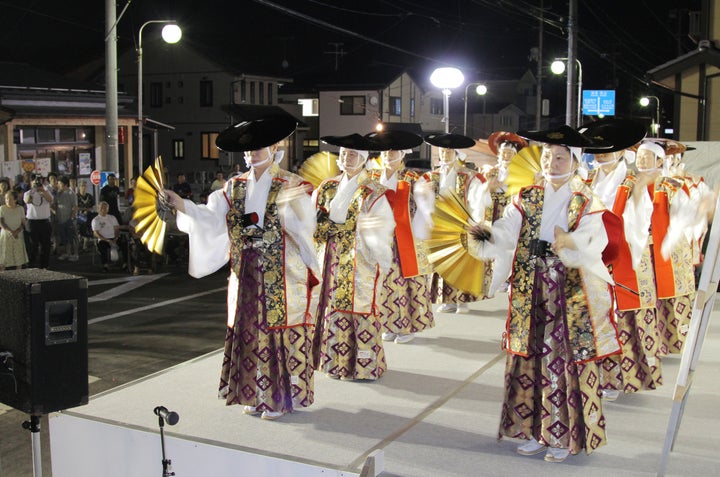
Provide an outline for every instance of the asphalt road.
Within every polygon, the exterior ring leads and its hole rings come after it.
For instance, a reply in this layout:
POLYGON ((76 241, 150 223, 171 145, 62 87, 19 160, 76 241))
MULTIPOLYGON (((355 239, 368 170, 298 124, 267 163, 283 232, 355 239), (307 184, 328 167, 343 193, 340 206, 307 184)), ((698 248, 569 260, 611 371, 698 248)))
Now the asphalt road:
MULTIPOLYGON (((211 276, 199 280, 187 275, 187 262, 160 264, 156 274, 141 274, 136 278, 118 266, 103 274, 99 263, 93 264, 91 252, 82 253, 78 262, 59 261, 57 257, 51 257, 50 270, 87 277, 89 286, 88 325, 88 352, 90 383, 90 396, 148 375, 220 348, 225 338, 225 290, 228 271, 225 267, 211 276)), ((22 428, 22 423, 28 419, 27 415, 0 404, 0 477, 25 477, 33 475, 31 433, 22 428)), ((51 459, 47 426, 47 417, 42 417, 41 426, 43 477, 51 476, 51 459)), ((155 404, 149 402, 149 410, 155 404)))

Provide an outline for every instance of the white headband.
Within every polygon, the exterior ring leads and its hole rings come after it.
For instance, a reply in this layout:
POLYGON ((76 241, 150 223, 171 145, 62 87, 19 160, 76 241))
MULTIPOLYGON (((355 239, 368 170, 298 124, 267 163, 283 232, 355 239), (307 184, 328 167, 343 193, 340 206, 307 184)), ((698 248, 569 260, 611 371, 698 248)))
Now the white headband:
POLYGON ((582 148, 578 147, 573 147, 567 146, 571 153, 576 159, 579 163, 582 163, 582 148))
POLYGON ((355 151, 366 160, 368 159, 369 153, 368 151, 364 150, 353 149, 349 148, 341 147, 339 151, 339 156, 345 150, 349 150, 347 151, 353 150, 355 151))
POLYGON ((644 149, 650 150, 652 152, 659 158, 665 158, 665 150, 659 144, 652 142, 643 142, 638 148, 638 152, 644 149))

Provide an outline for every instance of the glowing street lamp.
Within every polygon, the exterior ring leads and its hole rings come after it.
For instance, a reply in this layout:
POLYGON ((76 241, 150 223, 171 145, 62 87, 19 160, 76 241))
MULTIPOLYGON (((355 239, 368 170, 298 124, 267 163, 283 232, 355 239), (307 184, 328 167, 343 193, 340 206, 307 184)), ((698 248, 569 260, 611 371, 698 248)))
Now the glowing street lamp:
POLYGON ((464 123, 463 134, 467 136, 467 115, 468 93, 468 89, 470 86, 477 85, 475 90, 476 94, 483 97, 483 114, 485 114, 485 96, 488 90, 486 85, 483 83, 468 83, 465 88, 464 105, 464 123))
POLYGON ((651 129, 655 137, 659 137, 660 121, 660 102, 658 97, 654 96, 646 96, 641 98, 640 98, 639 102, 641 106, 646 107, 650 104, 650 98, 654 99, 656 103, 656 112, 654 121, 651 125, 651 129))
POLYGON ((142 77, 143 73, 142 64, 142 32, 145 27, 150 24, 156 23, 167 24, 162 30, 162 37, 165 42, 171 44, 177 43, 182 38, 182 32, 180 28, 174 20, 152 20, 146 22, 140 27, 138 35, 138 45, 137 49, 138 67, 138 137, 138 175, 142 175, 143 157, 143 130, 144 126, 143 117, 143 86, 142 77))
POLYGON ((464 81, 463 73, 459 69, 452 67, 442 67, 434 70, 430 77, 431 83, 436 87, 441 89, 443 94, 444 104, 443 102, 445 129, 446 134, 450 132, 449 125, 449 97, 452 89, 459 87, 464 81))
MULTIPOLYGON (((576 127, 580 127, 582 120, 582 66, 580 60, 575 59, 578 69, 578 79, 576 127)), ((559 75, 565 73, 567 57, 563 58, 556 58, 551 65, 551 70, 554 74, 559 75)), ((571 119, 572 112, 569 106, 572 102, 572 98, 570 94, 570 89, 568 89, 568 96, 566 100, 568 107, 566 110, 566 123, 571 126, 572 118, 571 119)))

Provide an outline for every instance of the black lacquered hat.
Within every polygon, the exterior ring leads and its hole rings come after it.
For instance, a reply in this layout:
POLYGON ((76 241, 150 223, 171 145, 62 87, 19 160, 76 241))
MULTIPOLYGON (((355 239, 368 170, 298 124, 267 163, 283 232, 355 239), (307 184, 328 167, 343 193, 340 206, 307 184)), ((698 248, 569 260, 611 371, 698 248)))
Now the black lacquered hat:
POLYGON ((610 148, 597 148, 590 147, 585 149, 586 153, 598 154, 614 152, 629 148, 640 142, 646 136, 646 129, 644 125, 636 121, 619 118, 605 118, 582 125, 578 130, 582 135, 587 137, 594 141, 613 144, 610 148))
POLYGON ((319 139, 324 142, 331 145, 348 149, 367 151, 378 151, 390 149, 390 148, 359 134, 353 132, 353 134, 342 136, 324 136, 319 139))
POLYGON ((529 140, 549 144, 570 147, 587 148, 592 147, 605 150, 613 145, 610 143, 595 141, 581 134, 577 131, 566 125, 550 129, 533 131, 517 131, 518 135, 529 140))
POLYGON ((221 150, 228 152, 234 152, 253 151, 276 144, 293 133, 297 125, 297 121, 291 117, 283 116, 269 116, 269 117, 240 122, 222 131, 216 139, 216 146, 221 150))
POLYGON ((446 133, 444 134, 429 134, 424 137, 424 141, 431 145, 438 147, 452 149, 464 149, 472 147, 477 143, 471 138, 463 135, 446 133))
POLYGON ((416 148, 423 143, 423 138, 416 134, 408 131, 396 130, 387 130, 389 131, 373 132, 365 135, 365 137, 379 145, 380 149, 374 149, 377 150, 404 150, 416 148))

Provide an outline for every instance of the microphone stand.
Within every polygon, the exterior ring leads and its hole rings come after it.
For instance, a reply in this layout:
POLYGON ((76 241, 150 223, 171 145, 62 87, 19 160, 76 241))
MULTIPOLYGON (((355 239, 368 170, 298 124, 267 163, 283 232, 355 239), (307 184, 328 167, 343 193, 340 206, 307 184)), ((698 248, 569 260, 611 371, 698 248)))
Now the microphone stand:
POLYGON ((159 406, 155 408, 154 412, 158 417, 158 422, 160 433, 161 442, 162 462, 163 472, 161 477, 168 477, 176 475, 171 470, 171 460, 166 458, 164 434, 165 416, 168 416, 168 425, 173 425, 177 423, 178 417, 176 413, 169 412, 166 408, 159 406))
POLYGON ((173 476, 176 474, 171 471, 171 460, 166 458, 165 448, 164 433, 164 420, 162 416, 158 416, 158 421, 160 432, 161 443, 162 455, 162 464, 163 470, 162 477, 168 477, 173 476))

